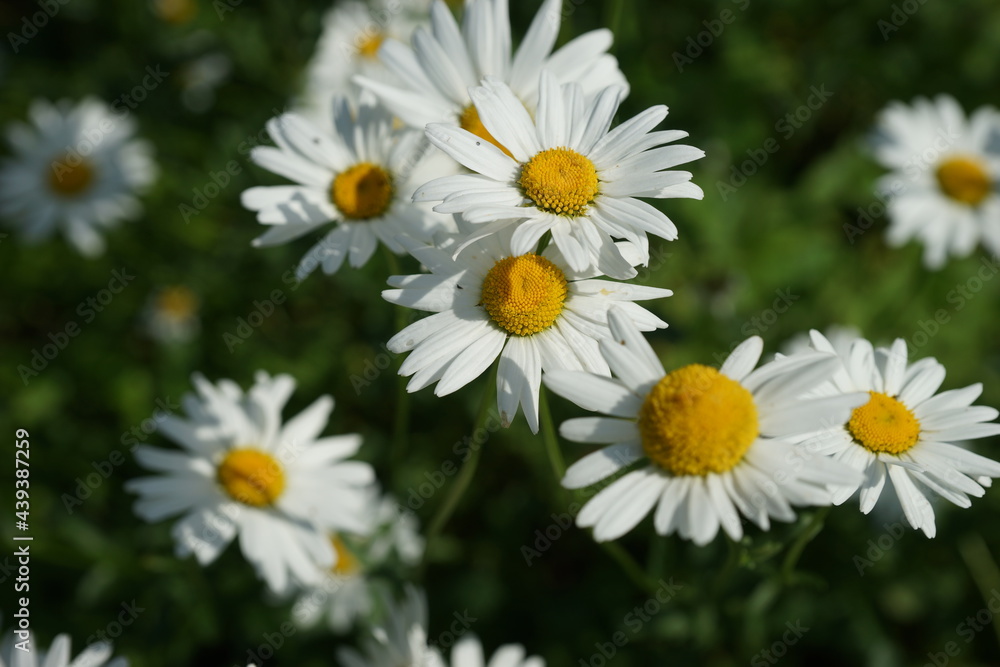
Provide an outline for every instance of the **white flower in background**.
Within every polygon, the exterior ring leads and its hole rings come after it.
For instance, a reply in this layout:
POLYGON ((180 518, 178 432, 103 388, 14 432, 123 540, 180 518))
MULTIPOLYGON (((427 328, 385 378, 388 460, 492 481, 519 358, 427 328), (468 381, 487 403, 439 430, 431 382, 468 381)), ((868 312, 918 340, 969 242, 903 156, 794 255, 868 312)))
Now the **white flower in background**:
POLYGON ((427 626, 427 602, 423 592, 409 586, 404 600, 396 604, 389 603, 388 614, 384 624, 373 629, 372 636, 361 640, 361 652, 351 648, 340 648, 336 653, 342 667, 447 667, 437 648, 428 645, 427 626))
POLYGON ((411 48, 394 40, 386 40, 377 55, 401 82, 394 85, 362 76, 355 79, 365 88, 374 92, 395 115, 411 127, 423 129, 427 123, 442 122, 458 125, 488 141, 495 141, 480 121, 480 114, 467 89, 479 85, 484 77, 493 77, 508 83, 514 94, 533 112, 538 102, 538 76, 544 67, 562 83, 575 82, 582 86, 582 94, 590 98, 606 86, 613 85, 626 89, 627 83, 614 57, 607 53, 614 37, 609 30, 599 29, 581 35, 553 52, 561 22, 562 0, 545 0, 516 52, 512 54, 511 32, 507 0, 473 0, 465 4, 461 29, 444 1, 435 0, 431 9, 431 28, 419 27, 414 32, 411 48))
POLYGON ((0 655, 0 667, 128 667, 129 663, 125 658, 111 659, 113 649, 111 643, 98 641, 90 644, 74 659, 71 658, 71 640, 68 634, 60 634, 55 638, 47 651, 39 649, 35 636, 31 632, 27 641, 28 651, 19 650, 15 645, 24 640, 10 632, 5 637, 0 655))
POLYGON ((223 84, 229 77, 232 71, 232 63, 229 57, 222 52, 204 54, 185 63, 178 73, 181 90, 181 101, 187 109, 195 113, 203 113, 209 110, 215 102, 217 88, 223 84))
POLYGON ((969 496, 982 497, 992 477, 1000 477, 1000 463, 974 453, 953 443, 1000 434, 1000 423, 986 423, 999 416, 996 408, 970 405, 982 393, 982 384, 936 393, 945 378, 945 368, 932 357, 908 364, 906 341, 898 338, 891 347, 874 349, 870 342, 858 337, 848 350, 837 350, 820 332, 812 331, 813 349, 836 353, 841 365, 835 375, 813 393, 818 396, 833 396, 856 392, 868 392, 869 402, 853 410, 850 417, 804 439, 803 446, 813 453, 828 455, 864 474, 855 484, 834 487, 834 504, 840 505, 860 489, 860 509, 865 514, 872 512, 889 478, 910 525, 933 538, 936 532, 934 512, 925 492, 940 496, 960 507, 970 507, 969 496))
POLYGON ((423 554, 424 540, 419 531, 419 523, 413 513, 401 513, 393 497, 385 496, 380 501, 373 498, 370 515, 371 524, 370 535, 331 534, 331 540, 338 557, 332 569, 325 570, 323 583, 302 593, 297 600, 292 611, 295 621, 305 627, 312 627, 325 616, 331 628, 339 633, 348 630, 355 621, 369 616, 376 601, 389 591, 382 580, 371 574, 387 568, 411 567, 417 564, 423 554))
POLYGON ((429 243, 435 230, 454 230, 453 217, 432 212, 428 206, 413 203, 411 198, 416 186, 439 174, 455 173, 451 161, 427 147, 419 132, 392 130, 392 119, 384 110, 364 101, 355 114, 345 98, 339 98, 336 106, 335 131, 330 134, 297 114, 285 114, 268 122, 267 128, 277 147, 256 146, 250 154, 255 164, 294 181, 294 185, 252 187, 241 194, 244 207, 257 212, 257 221, 271 228, 253 242, 258 247, 284 244, 334 221, 336 227, 307 253, 296 271, 300 280, 320 265, 327 274, 335 273, 346 259, 353 268, 364 266, 381 240, 392 252, 403 253, 397 237, 405 236, 429 243))
POLYGON ((351 80, 356 75, 362 75, 374 81, 399 84, 398 80, 378 57, 379 47, 388 39, 408 41, 417 25, 428 23, 430 0, 374 0, 370 2, 347 0, 334 3, 323 16, 323 27, 314 55, 307 66, 305 91, 297 104, 302 114, 321 127, 332 127, 334 95, 345 95, 355 104, 360 101, 360 87, 351 80))
POLYGON ((182 284, 165 287, 152 294, 146 306, 143 319, 145 328, 152 337, 164 343, 180 343, 190 341, 200 330, 200 321, 198 317, 199 300, 192 290, 182 284))
POLYGON ((911 107, 895 101, 879 114, 873 149, 876 159, 892 172, 879 179, 879 189, 892 197, 888 204, 890 223, 887 233, 888 243, 897 246, 915 238, 924 245, 924 264, 931 269, 940 268, 950 255, 960 257, 968 256, 980 240, 992 255, 1000 255, 1000 198, 997 186, 1000 175, 1000 116, 994 107, 981 107, 968 120, 953 96, 939 95, 933 101, 918 97, 911 107))
POLYGON ((7 137, 14 155, 4 159, 0 167, 0 215, 30 243, 46 239, 59 229, 84 256, 95 256, 103 252, 105 244, 99 230, 113 226, 119 221, 138 217, 142 208, 136 194, 152 182, 157 173, 148 142, 134 139, 135 125, 126 108, 116 112, 99 99, 86 98, 75 106, 66 101, 54 105, 44 100, 34 100, 29 109, 30 124, 14 123, 7 127, 7 137))
POLYGON ((410 251, 432 273, 391 277, 383 297, 392 303, 436 313, 405 328, 388 341, 387 348, 396 353, 411 352, 398 371, 402 376, 413 376, 406 388, 413 392, 437 382, 435 394, 441 397, 457 390, 481 374, 499 357, 497 380, 497 405, 502 425, 508 426, 522 406, 530 428, 537 433, 541 374, 555 369, 582 370, 608 376, 610 370, 598 350, 598 340, 608 335, 607 310, 614 304, 620 304, 631 321, 645 331, 668 326, 663 320, 633 302, 670 296, 671 290, 597 279, 597 271, 575 271, 554 245, 541 254, 512 252, 510 229, 470 244, 455 256, 450 243, 421 247, 414 244, 410 251))
POLYGON ((668 169, 704 156, 702 150, 686 145, 663 145, 688 135, 682 131, 651 131, 668 115, 666 106, 654 106, 609 131, 620 100, 621 88, 605 88, 590 105, 584 103, 578 85, 560 86, 548 72, 542 72, 540 105, 534 119, 509 87, 493 80, 470 91, 485 126, 507 152, 463 129, 445 124, 431 124, 425 129, 432 143, 476 174, 444 177, 421 186, 415 196, 415 201, 442 201, 434 210, 444 213, 458 213, 475 226, 471 240, 515 226, 511 243, 514 254, 531 253, 547 231, 575 272, 594 268, 611 277, 628 280, 637 274, 632 264, 649 262, 647 232, 673 241, 678 230, 663 213, 637 197, 667 198, 680 197, 702 198, 702 189, 690 182, 691 173, 668 169), (640 250, 638 261, 626 261, 612 239, 626 239, 640 250))
POLYGON ((666 374, 653 350, 626 316, 614 308, 608 315, 613 338, 601 340, 601 349, 616 376, 615 380, 583 372, 554 371, 545 376, 546 386, 585 409, 611 415, 571 419, 561 424, 560 433, 569 440, 591 444, 614 443, 580 459, 567 470, 562 486, 572 489, 589 486, 639 462, 638 467, 621 476, 588 501, 577 516, 578 526, 593 527, 596 541, 614 540, 631 530, 655 507, 654 526, 659 535, 675 533, 702 546, 713 540, 721 526, 733 541, 743 537, 740 513, 767 531, 770 517, 789 522, 796 517, 790 505, 830 505, 829 484, 851 484, 859 475, 844 465, 794 446, 792 438, 815 429, 815 424, 839 422, 864 401, 863 393, 799 401, 798 396, 829 378, 839 363, 834 355, 816 352, 774 360, 755 369, 763 348, 760 337, 748 338, 729 355, 720 370, 695 363, 666 374))
POLYGON ((193 379, 198 395, 187 395, 182 402, 189 419, 167 416, 160 426, 162 432, 185 449, 177 452, 140 445, 135 452, 139 464, 162 475, 129 480, 125 489, 140 495, 133 510, 143 519, 152 522, 184 513, 173 527, 177 556, 195 555, 201 565, 210 564, 237 534, 243 554, 273 591, 286 594, 294 583, 305 587, 321 582, 321 569, 334 567, 336 555, 328 534, 339 531, 363 533, 370 528, 365 516, 375 474, 367 463, 343 460, 356 452, 362 442, 357 434, 319 438, 333 408, 333 399, 324 396, 283 425, 280 415, 296 384, 289 375, 270 376, 258 371, 255 384, 246 394, 229 379, 213 385, 198 374, 193 379))
POLYGON ((523 646, 515 644, 506 644, 497 649, 488 662, 485 660, 482 646, 478 638, 473 635, 465 635, 457 642, 451 652, 450 667, 545 667, 545 661, 537 656, 525 657, 525 650, 523 646))

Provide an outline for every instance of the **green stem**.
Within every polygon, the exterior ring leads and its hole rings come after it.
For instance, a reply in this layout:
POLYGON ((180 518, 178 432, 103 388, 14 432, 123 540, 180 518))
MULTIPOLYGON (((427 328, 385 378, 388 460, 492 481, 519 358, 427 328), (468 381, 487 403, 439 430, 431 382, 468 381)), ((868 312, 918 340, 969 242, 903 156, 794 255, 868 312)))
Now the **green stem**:
POLYGON ((805 547, 822 531, 826 517, 829 513, 831 507, 827 506, 819 509, 813 513, 809 520, 803 527, 798 537, 789 549, 784 560, 781 571, 783 581, 787 584, 790 580, 796 565, 805 547))
POLYGON ((640 588, 647 592, 656 592, 658 585, 655 581, 648 577, 644 571, 627 551, 616 542, 604 542, 599 544, 619 565, 628 578, 640 588))
MULTIPOLYGON (((976 534, 965 538, 959 542, 959 551, 984 601, 989 602, 991 596, 1000 586, 1000 570, 981 534, 976 534)), ((993 626, 999 642, 1000 640, 1000 614, 993 614, 993 626)))
MULTIPOLYGON (((461 468, 445 499, 439 507, 429 524, 427 531, 426 538, 428 545, 441 531, 453 513, 472 480, 477 467, 482 447, 474 441, 468 449, 468 456, 463 463, 461 468)), ((489 408, 496 403, 496 364, 494 368, 488 379, 479 408, 473 432, 473 436, 485 427, 489 414, 489 408)))
POLYGON ((549 407, 546 387, 540 387, 539 406, 542 435, 550 463, 556 478, 557 483, 561 482, 566 470, 566 466, 560 449, 554 424, 549 407))

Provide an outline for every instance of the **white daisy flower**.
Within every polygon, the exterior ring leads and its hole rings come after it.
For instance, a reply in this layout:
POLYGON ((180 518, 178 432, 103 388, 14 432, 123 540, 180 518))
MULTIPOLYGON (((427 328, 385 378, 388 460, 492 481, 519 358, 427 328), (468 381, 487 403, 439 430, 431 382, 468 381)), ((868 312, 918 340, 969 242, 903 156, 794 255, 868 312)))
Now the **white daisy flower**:
POLYGON ((0 214, 31 243, 50 237, 58 228, 83 255, 95 256, 103 252, 105 243, 98 230, 114 226, 118 221, 137 217, 143 211, 136 194, 152 182, 156 174, 151 147, 147 142, 134 139, 135 124, 127 115, 94 98, 86 98, 73 107, 67 100, 55 105, 43 100, 34 100, 29 109, 30 125, 15 123, 8 127, 7 136, 15 155, 4 160, 0 169, 0 214))
POLYGON ((879 115, 873 150, 876 160, 893 171, 880 179, 878 188, 892 197, 887 206, 890 220, 886 238, 891 245, 899 246, 914 238, 924 244, 924 264, 930 268, 941 268, 949 254, 960 258, 969 255, 980 240, 993 255, 1000 254, 1000 196, 997 185, 1000 174, 1000 155, 995 144, 1000 138, 1000 117, 994 107, 982 107, 967 119, 959 104, 950 95, 939 95, 934 101, 918 97, 910 108, 899 102, 892 103, 879 115))
POLYGON ((538 105, 538 75, 543 68, 548 70, 562 83, 577 82, 588 99, 610 84, 627 89, 627 82, 614 57, 607 53, 614 37, 608 29, 599 29, 581 35, 553 52, 561 24, 562 0, 547 0, 542 4, 518 49, 512 54, 511 32, 507 0, 470 0, 466 2, 461 29, 444 1, 435 0, 431 8, 430 30, 422 26, 415 29, 411 48, 395 40, 386 40, 377 54, 400 83, 394 85, 363 76, 356 79, 361 86, 375 93, 396 116, 412 127, 422 130, 428 123, 445 122, 459 126, 488 141, 495 141, 483 124, 467 89, 479 85, 483 77, 494 77, 507 83, 519 99, 532 110, 538 105))
POLYGON ((386 344, 393 353, 412 352, 398 370, 402 376, 413 376, 406 387, 411 393, 436 382, 435 395, 448 395, 477 377, 499 357, 497 380, 497 406, 503 426, 508 426, 522 406, 531 431, 538 432, 538 406, 541 374, 555 369, 584 370, 607 376, 611 372, 599 352, 597 340, 608 335, 607 312, 611 304, 621 304, 631 321, 643 331, 666 327, 666 323, 633 301, 671 296, 671 290, 596 279, 597 271, 575 271, 554 245, 541 254, 511 250, 511 229, 473 243, 453 257, 451 243, 435 247, 411 245, 411 254, 430 270, 430 274, 391 277, 383 297, 392 303, 435 313, 404 328, 386 344))
POLYGON ((145 446, 135 449, 139 464, 162 475, 129 480, 125 489, 140 495, 133 510, 148 523, 185 513, 173 527, 177 556, 195 555, 201 565, 210 564, 237 534, 242 552, 273 591, 286 594, 292 585, 316 585, 321 579, 321 568, 334 567, 336 556, 328 534, 337 531, 363 533, 369 528, 364 516, 375 474, 367 463, 343 460, 355 453, 362 442, 357 434, 319 438, 333 408, 333 400, 325 395, 282 426, 281 413, 296 384, 289 375, 270 376, 258 371, 255 385, 245 394, 233 381, 223 380, 214 386, 198 374, 193 379, 198 395, 187 395, 182 402, 189 419, 169 415, 160 425, 161 431, 187 451, 171 451, 145 446))
POLYGON ((340 648, 336 654, 342 667, 447 667, 437 648, 428 645, 427 626, 427 606, 425 594, 409 586, 406 592, 406 598, 398 604, 390 604, 388 617, 383 625, 374 629, 372 635, 362 641, 361 652, 351 648, 340 648))
POLYGON ((982 497, 992 477, 1000 477, 1000 464, 955 444, 960 441, 1000 435, 1000 423, 987 423, 999 416, 995 408, 970 405, 983 392, 981 383, 936 394, 945 377, 945 368, 932 357, 908 364, 906 341, 898 338, 891 347, 874 349, 868 340, 857 338, 848 351, 838 350, 819 332, 810 332, 814 349, 836 353, 841 365, 834 377, 815 391, 816 395, 835 396, 853 392, 867 392, 869 400, 844 420, 804 439, 803 446, 818 454, 828 455, 864 474, 856 483, 833 488, 833 504, 842 504, 860 489, 860 509, 867 515, 878 502, 888 477, 891 481, 909 524, 933 538, 936 532, 934 512, 924 493, 928 491, 964 508, 972 505, 969 496, 982 497))
POLYGON ((584 408, 611 416, 570 419, 562 424, 559 432, 569 440, 587 443, 614 443, 582 458, 567 470, 562 486, 572 489, 589 486, 641 461, 637 468, 620 477, 589 500, 576 517, 580 527, 592 527, 597 541, 617 539, 638 524, 655 506, 654 527, 661 536, 675 533, 702 546, 712 541, 721 526, 733 541, 743 537, 740 513, 767 531, 770 517, 789 522, 796 517, 790 505, 829 505, 832 497, 825 485, 854 482, 857 474, 849 468, 794 446, 791 437, 814 430, 817 424, 839 422, 865 400, 861 393, 802 401, 796 397, 829 378, 838 364, 835 356, 817 352, 772 361, 754 370, 763 349, 760 337, 751 337, 737 347, 718 370, 696 363, 666 373, 647 341, 621 312, 614 308, 608 315, 613 338, 601 340, 601 349, 617 379, 579 372, 553 371, 545 377, 547 387, 584 408))
POLYGON ((241 194, 244 207, 257 212, 258 221, 271 229, 253 241, 256 247, 285 244, 332 221, 336 228, 310 250, 299 265, 297 275, 301 280, 321 264, 327 274, 335 273, 346 258, 355 269, 365 264, 380 241, 395 253, 404 252, 396 238, 406 236, 428 242, 436 230, 454 230, 453 217, 434 213, 427 207, 413 203, 410 198, 416 187, 433 175, 454 172, 451 162, 428 148, 419 133, 393 130, 390 116, 367 101, 358 108, 356 117, 345 97, 336 102, 335 131, 329 134, 299 115, 289 113, 268 121, 267 128, 277 147, 255 147, 250 156, 260 166, 294 181, 295 185, 252 187, 241 194))
POLYGON ((399 85, 399 81, 378 57, 379 47, 388 39, 408 41, 417 25, 428 23, 430 0, 374 0, 367 2, 356 0, 346 0, 334 4, 324 15, 322 31, 315 52, 306 69, 306 86, 298 105, 304 115, 321 127, 331 126, 334 96, 338 94, 346 96, 355 104, 360 101, 360 89, 351 79, 356 75, 363 75, 372 80, 399 85))
POLYGON ((401 513, 398 505, 391 496, 385 496, 381 500, 373 499, 372 506, 370 535, 332 534, 331 539, 337 557, 334 566, 323 572, 324 580, 321 585, 305 591, 297 600, 293 609, 293 618, 304 627, 315 626, 325 615, 332 630, 343 632, 349 629, 357 619, 368 617, 375 602, 384 592, 381 580, 370 575, 374 572, 399 565, 407 567, 416 565, 423 553, 424 540, 419 531, 419 523, 412 513, 401 513))
POLYGON ((663 146, 688 134, 681 131, 650 131, 668 115, 666 106, 654 106, 608 132, 621 97, 621 88, 605 88, 591 104, 584 104, 578 85, 560 86, 548 71, 541 75, 539 108, 534 118, 506 84, 490 80, 470 91, 486 128, 509 151, 509 155, 464 129, 443 124, 430 124, 425 131, 433 143, 476 174, 448 176, 428 183, 417 190, 414 201, 442 201, 434 210, 444 213, 458 213, 476 227, 472 240, 513 226, 512 250, 516 255, 531 251, 547 231, 575 271, 583 271, 594 265, 613 278, 629 279, 637 273, 614 245, 612 238, 626 239, 640 249, 639 263, 649 262, 647 232, 673 241, 678 230, 664 214, 639 198, 703 197, 702 189, 690 182, 691 173, 667 169, 705 156, 702 150, 685 145, 663 146))
POLYGON ((182 343, 191 340, 200 330, 200 321, 198 316, 199 300, 192 290, 182 285, 173 285, 162 288, 150 296, 143 315, 145 330, 154 338, 163 343, 182 343))
POLYGON ((455 645, 451 652, 450 661, 451 667, 545 667, 545 660, 537 656, 525 657, 526 651, 522 645, 514 644, 503 645, 497 649, 488 662, 485 660, 483 648, 478 638, 471 634, 462 637, 455 645))
POLYGON ((16 637, 12 631, 5 637, 0 655, 0 667, 128 667, 129 663, 125 658, 111 659, 113 649, 111 643, 99 641, 89 644, 75 659, 71 658, 71 640, 68 634, 60 634, 55 638, 47 651, 39 650, 35 637, 31 631, 25 645, 29 650, 22 650, 16 646, 25 640, 21 637, 16 637))

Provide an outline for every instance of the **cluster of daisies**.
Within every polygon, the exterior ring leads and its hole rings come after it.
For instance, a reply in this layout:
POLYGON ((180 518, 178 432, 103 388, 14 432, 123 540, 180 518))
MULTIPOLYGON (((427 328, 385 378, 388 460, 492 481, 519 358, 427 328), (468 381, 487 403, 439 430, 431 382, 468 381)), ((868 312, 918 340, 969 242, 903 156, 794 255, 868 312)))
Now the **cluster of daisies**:
MULTIPOLYGON (((910 363, 903 339, 877 349, 860 335, 833 342, 813 330, 807 344, 760 364, 764 342, 754 336, 737 345, 719 369, 699 363, 666 370, 643 335, 668 325, 640 303, 671 296, 671 290, 629 283, 650 259, 650 236, 673 241, 679 230, 651 200, 704 197, 689 172, 675 168, 703 157, 701 149, 678 143, 687 132, 660 128, 668 109, 657 105, 614 124, 629 85, 612 54, 609 30, 590 31, 556 49, 562 1, 545 0, 515 49, 506 0, 467 0, 459 20, 442 0, 343 1, 331 9, 297 109, 267 122, 273 145, 254 148, 252 161, 291 184, 257 186, 242 192, 242 203, 268 229, 252 243, 263 248, 314 236, 298 267, 297 278, 365 265, 379 246, 419 262, 420 273, 388 277, 385 301, 430 313, 393 335, 387 348, 408 355, 400 368, 411 392, 433 386, 438 397, 458 391, 496 364, 496 408, 505 427, 521 413, 532 432, 539 432, 542 386, 591 413, 562 423, 559 433, 591 450, 566 469, 560 483, 569 490, 602 485, 576 516, 598 541, 618 539, 651 514, 654 531, 707 545, 722 531, 732 540, 742 539, 746 520, 767 531, 772 521, 794 521, 794 507, 838 505, 857 495, 863 513, 871 512, 889 481, 910 525, 934 537, 936 497, 967 508, 1000 473, 1000 464, 970 451, 964 441, 1000 434, 996 409, 974 405, 982 385, 942 391, 945 368, 932 358, 910 363)), ((347 630, 357 619, 381 618, 360 651, 341 651, 343 666, 447 664, 428 634, 425 598, 413 588, 401 599, 378 572, 388 566, 407 571, 421 560, 424 543, 416 520, 379 488, 371 465, 355 458, 363 444, 358 435, 323 436, 334 402, 324 395, 290 420, 281 417, 296 381, 261 371, 250 389, 195 375, 182 417, 168 416, 160 428, 180 449, 139 446, 135 457, 153 475, 129 481, 137 515, 151 523, 172 517, 177 554, 208 565, 233 541, 274 596, 291 599, 296 621, 347 630)), ((149 149, 133 137, 133 123, 92 99, 75 106, 36 103, 30 112, 34 127, 14 126, 8 137, 17 154, 0 170, 0 211, 34 240, 60 229, 85 254, 104 247, 96 228, 139 213, 136 193, 156 176, 149 149)), ((893 170, 881 185, 891 192, 889 241, 924 240, 929 266, 968 252, 979 242, 1000 252, 999 164, 990 143, 1000 135, 998 114, 983 108, 968 120, 953 99, 890 106, 881 121, 875 156, 893 170)), ((515 644, 498 648, 489 665, 537 667, 545 663, 515 644)), ((484 666, 483 648, 470 634, 451 649, 450 665, 484 666)), ((69 643, 60 637, 51 652, 68 657, 69 643)))

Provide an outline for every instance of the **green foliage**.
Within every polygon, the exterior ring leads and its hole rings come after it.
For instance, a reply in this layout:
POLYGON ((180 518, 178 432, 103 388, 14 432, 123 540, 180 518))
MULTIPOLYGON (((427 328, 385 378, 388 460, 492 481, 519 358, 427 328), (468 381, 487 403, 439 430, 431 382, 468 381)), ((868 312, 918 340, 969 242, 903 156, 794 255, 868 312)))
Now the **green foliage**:
MULTIPOLYGON (((68 631, 77 651, 132 601, 144 609, 116 640, 116 651, 137 667, 238 665, 289 617, 289 604, 269 599, 235 546, 208 568, 174 557, 169 522, 148 526, 134 516, 122 483, 143 473, 132 459, 130 431, 154 414, 157 399, 176 405, 195 371, 249 386, 255 369, 292 373, 300 382, 286 416, 327 392, 338 401, 328 433, 359 432, 384 485, 403 501, 452 455, 452 445, 470 433, 484 379, 440 400, 428 389, 412 396, 407 448, 394 459, 389 454, 398 383, 390 367, 359 384, 401 319, 380 297, 390 265, 379 254, 363 269, 313 275, 299 286, 287 278, 310 241, 260 251, 249 246, 261 228, 238 201, 241 190, 281 180, 249 164, 248 147, 267 140, 262 125, 294 97, 320 27, 323 3, 243 2, 221 16, 207 0, 191 23, 171 26, 157 19, 146 3, 72 0, 16 54, 3 54, 0 118, 22 120, 33 97, 115 99, 139 83, 148 64, 171 73, 131 114, 154 145, 163 175, 145 199, 145 215, 108 233, 108 251, 95 261, 82 258, 61 238, 29 247, 12 233, 0 241, 0 359, 4 433, 23 427, 31 433, 32 624, 43 644, 68 631), (143 312, 156 290, 173 284, 189 287, 200 300, 200 334, 190 342, 162 345, 143 330, 143 312), (193 58, 223 53, 233 64, 209 108, 197 113, 181 103, 193 58), (82 332, 26 386, 16 370, 71 321, 82 332), (90 323, 78 309, 123 267, 137 277, 90 323), (283 301, 245 341, 227 345, 239 322, 278 290, 283 301), (232 160, 239 168, 219 194, 186 221, 182 211, 232 160), (116 451, 124 461, 68 511, 65 499, 116 451)), ((899 5, 816 0, 663 3, 651 0, 590 1, 571 5, 562 39, 604 25, 617 30, 615 51, 633 87, 620 120, 656 103, 670 105, 667 127, 685 129, 708 156, 690 167, 706 194, 704 201, 668 200, 657 203, 681 229, 678 242, 654 244, 654 263, 639 280, 673 289, 675 296, 650 305, 671 327, 649 337, 668 369, 694 361, 714 363, 747 335, 760 333, 771 353, 796 334, 837 324, 855 326, 874 342, 908 339, 912 358, 935 356, 948 368, 945 390, 983 382, 982 405, 1000 405, 1000 279, 970 285, 987 256, 981 249, 935 273, 922 268, 919 247, 887 248, 883 215, 853 240, 844 230, 877 201, 872 186, 880 172, 863 150, 876 111, 892 100, 949 92, 969 110, 993 100, 1000 73, 1000 13, 990 0, 924 4, 884 40, 881 26, 899 5), (725 11, 734 19, 678 72, 677 60, 725 11), (833 95, 791 132, 781 123, 823 85, 833 95), (795 297, 774 321, 764 315, 784 293, 795 297), (751 161, 770 139, 778 145, 761 166, 751 161), (748 163, 743 186, 730 178, 748 163), (948 321, 926 333, 941 310, 948 321)), ((655 536, 648 519, 619 543, 653 577, 684 585, 679 594, 638 625, 635 609, 651 600, 583 530, 569 526, 543 550, 538 537, 582 500, 557 486, 542 442, 519 420, 486 442, 475 479, 440 539, 432 543, 422 579, 431 604, 430 638, 446 630, 454 611, 469 610, 487 650, 517 641, 555 667, 593 664, 617 631, 628 638, 612 660, 616 666, 770 664, 763 656, 797 622, 808 628, 781 659, 785 664, 921 665, 955 641, 961 665, 1000 663, 997 637, 991 625, 967 638, 962 628, 1000 585, 992 555, 1000 551, 995 490, 965 511, 938 502, 938 538, 930 540, 908 528, 895 535, 898 511, 861 516, 851 502, 824 514, 805 510, 798 521, 730 544, 721 536, 706 548, 655 536), (540 551, 528 566, 521 547, 540 551)), ((334 647, 345 641, 321 629, 295 632, 266 665, 335 665, 334 647)), ((9 27, 39 8, 21 0, 0 9, 9 27)), ((425 526, 446 494, 438 492, 417 511, 425 526)), ((512 9, 519 35, 534 11, 533 4, 512 9)), ((550 396, 557 422, 581 412, 550 396)), ((585 450, 563 441, 565 460, 576 461, 585 450)), ((997 457, 997 440, 978 442, 976 450, 997 457)), ((0 519, 8 536, 15 532, 8 512, 0 519)), ((166 439, 154 433, 145 441, 163 447, 166 439)))

